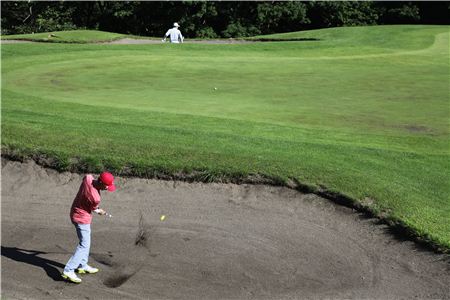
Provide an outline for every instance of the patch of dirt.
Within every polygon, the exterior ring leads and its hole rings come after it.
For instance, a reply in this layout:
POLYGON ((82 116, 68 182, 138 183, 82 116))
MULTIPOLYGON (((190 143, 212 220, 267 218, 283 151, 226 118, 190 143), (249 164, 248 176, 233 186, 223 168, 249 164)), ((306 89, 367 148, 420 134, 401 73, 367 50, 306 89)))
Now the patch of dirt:
POLYGON ((160 40, 154 39, 140 39, 122 38, 124 39, 120 39, 107 42, 100 42, 97 44, 160 44, 163 42, 159 39, 160 40))
POLYGON ((404 128, 411 132, 428 132, 430 131, 429 128, 425 127, 426 126, 414 125, 406 125, 408 126, 404 126, 404 128))
MULTIPOLYGON (((254 41, 245 40, 237 39, 213 39, 209 40, 191 39, 186 39, 185 38, 184 43, 190 43, 213 44, 234 44, 253 43, 254 41)), ((103 42, 100 44, 163 44, 163 42, 159 39, 139 39, 125 38, 123 39, 116 40, 109 42, 103 42)), ((168 41, 165 43, 169 43, 168 41)))
POLYGON ((32 43, 32 41, 22 40, 0 40, 0 43, 3 44, 10 44, 25 43, 32 43))
MULTIPOLYGON (((250 41, 252 40, 233 39, 213 39, 209 40, 197 39, 185 39, 183 43, 215 44, 241 44, 259 42, 266 41, 264 40, 258 40, 250 41)), ((116 40, 104 42, 98 42, 94 44, 106 44, 121 45, 119 44, 127 45, 150 44, 164 44, 160 39, 140 39, 125 38, 116 40)), ((39 43, 38 41, 20 40, 1 40, 1 44, 25 43, 39 43)), ((49 41, 41 41, 47 43, 49 41)))
POLYGON ((176 182, 133 178, 117 178, 117 192, 103 193, 101 206, 115 217, 109 218, 95 215, 93 219, 90 264, 101 269, 96 275, 83 275, 81 286, 61 281, 58 275, 78 243, 74 228, 69 219, 69 210, 82 178, 80 174, 58 172, 40 167, 32 161, 24 163, 3 160, 2 165, 2 251, 2 274, 2 296, 6 298, 32 299, 72 299, 76 298, 109 299, 321 299, 374 299, 447 298, 450 294, 448 256, 425 251, 409 240, 394 238, 386 225, 377 225, 377 220, 365 218, 350 208, 337 205, 314 194, 303 194, 288 188, 261 185, 176 182), (164 221, 159 220, 162 214, 167 215, 164 221))

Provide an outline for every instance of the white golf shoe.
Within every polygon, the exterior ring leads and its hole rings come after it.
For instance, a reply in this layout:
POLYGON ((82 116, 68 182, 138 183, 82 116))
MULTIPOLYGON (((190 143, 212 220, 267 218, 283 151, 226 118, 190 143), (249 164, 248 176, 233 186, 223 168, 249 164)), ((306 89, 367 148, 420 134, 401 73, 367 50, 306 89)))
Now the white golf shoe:
POLYGON ((100 270, 97 268, 95 268, 88 265, 86 265, 86 266, 82 268, 78 268, 76 271, 80 274, 94 274, 98 272, 100 270))
POLYGON ((75 272, 71 271, 73 272, 63 272, 61 275, 63 278, 71 282, 76 283, 81 283, 82 281, 75 273, 75 272))

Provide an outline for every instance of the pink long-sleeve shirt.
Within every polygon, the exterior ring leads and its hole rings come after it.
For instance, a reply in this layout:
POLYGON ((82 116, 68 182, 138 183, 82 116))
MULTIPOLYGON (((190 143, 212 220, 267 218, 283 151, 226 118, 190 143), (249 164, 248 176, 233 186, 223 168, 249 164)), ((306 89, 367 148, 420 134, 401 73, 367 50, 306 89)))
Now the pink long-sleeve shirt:
POLYGON ((94 179, 92 175, 89 174, 84 177, 77 194, 73 202, 70 213, 70 217, 73 222, 80 224, 90 224, 92 220, 92 211, 98 208, 101 199, 99 191, 93 186, 93 181, 94 179))

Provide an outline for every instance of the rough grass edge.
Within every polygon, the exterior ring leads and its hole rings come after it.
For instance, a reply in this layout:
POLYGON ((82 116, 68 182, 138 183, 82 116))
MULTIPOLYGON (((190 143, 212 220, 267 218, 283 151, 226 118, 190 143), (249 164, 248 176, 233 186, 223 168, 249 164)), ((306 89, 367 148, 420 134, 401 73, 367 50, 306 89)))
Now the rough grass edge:
POLYGON ((2 164, 4 159, 13 161, 26 162, 31 159, 40 166, 53 169, 59 172, 69 172, 81 174, 90 173, 99 173, 104 170, 112 172, 118 176, 143 178, 173 181, 213 183, 224 183, 280 186, 296 190, 302 193, 312 193, 338 204, 355 210, 361 213, 367 218, 376 218, 379 225, 383 224, 387 225, 390 231, 396 238, 412 240, 420 247, 441 254, 450 254, 450 245, 442 244, 429 235, 420 233, 406 224, 401 220, 391 215, 389 211, 375 209, 373 200, 368 198, 358 200, 336 191, 331 190, 321 185, 317 186, 300 182, 295 178, 283 178, 259 174, 218 173, 207 170, 192 170, 188 172, 183 170, 173 171, 162 168, 158 166, 142 168, 133 165, 119 166, 105 162, 100 163, 88 158, 64 158, 55 154, 18 150, 3 146, 1 150, 2 164))

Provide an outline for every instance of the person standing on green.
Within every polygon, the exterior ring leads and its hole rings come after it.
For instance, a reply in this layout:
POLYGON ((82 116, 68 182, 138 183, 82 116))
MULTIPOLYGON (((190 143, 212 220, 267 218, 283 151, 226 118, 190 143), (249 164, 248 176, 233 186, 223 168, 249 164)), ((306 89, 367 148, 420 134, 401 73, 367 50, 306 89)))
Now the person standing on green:
POLYGON ((184 38, 181 33, 181 32, 178 28, 180 27, 178 23, 176 21, 173 25, 173 28, 169 29, 166 33, 162 41, 165 42, 167 37, 170 36, 170 42, 173 43, 183 43, 184 39, 184 38))

